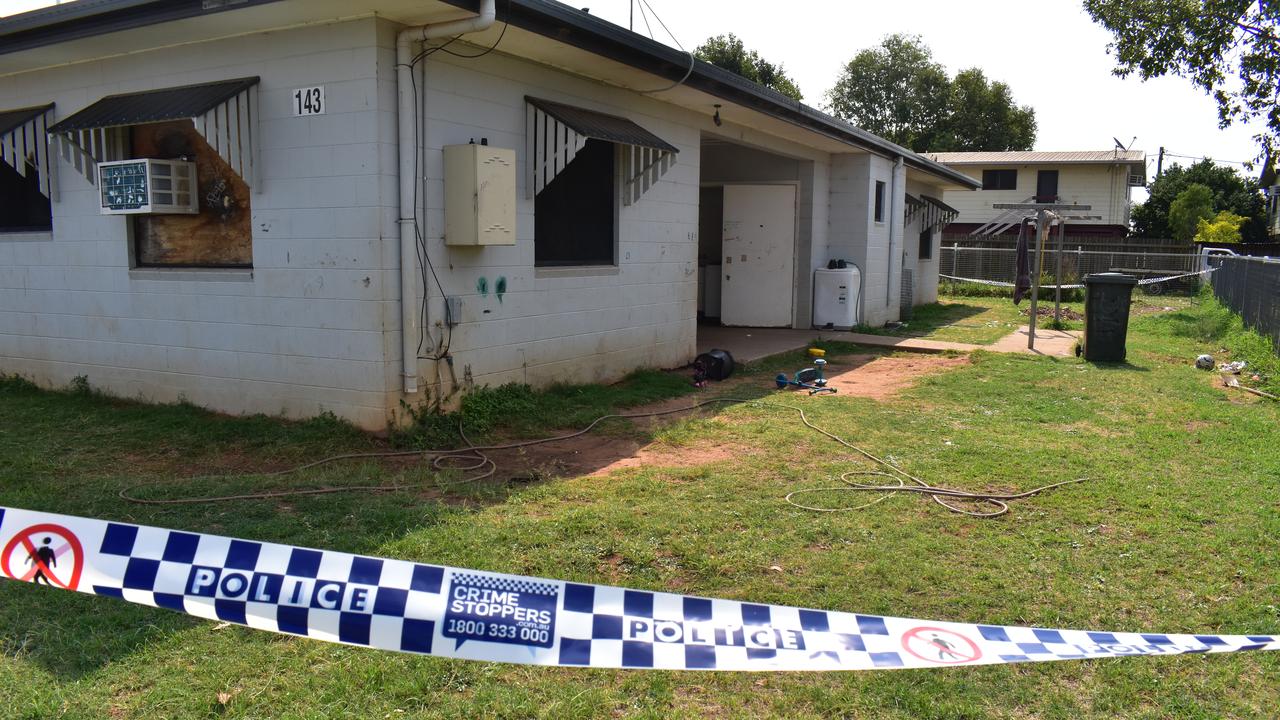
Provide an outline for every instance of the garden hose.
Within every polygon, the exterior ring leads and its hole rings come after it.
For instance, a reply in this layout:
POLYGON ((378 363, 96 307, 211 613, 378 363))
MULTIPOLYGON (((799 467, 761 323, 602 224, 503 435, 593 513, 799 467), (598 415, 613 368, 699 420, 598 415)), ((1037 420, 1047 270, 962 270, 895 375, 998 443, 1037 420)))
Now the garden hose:
MULTIPOLYGON (((758 408, 795 411, 805 426, 882 466, 888 471, 851 471, 840 475, 843 486, 797 490, 786 495, 784 500, 797 508, 818 512, 840 512, 860 510, 882 502, 900 492, 927 494, 935 502, 952 512, 978 518, 993 518, 1009 513, 1009 501, 1025 498, 1061 486, 1081 482, 1086 478, 1074 479, 1043 486, 1021 493, 998 493, 972 492, 934 486, 810 421, 803 408, 788 404, 740 398, 714 398, 680 408, 636 413, 602 414, 581 430, 556 436, 492 445, 474 445, 468 439, 460 423, 459 432, 466 446, 459 449, 390 451, 338 454, 283 470, 268 473, 198 476, 186 480, 218 480, 284 476, 340 461, 405 457, 432 458, 432 467, 438 471, 477 472, 447 485, 451 486, 477 482, 493 476, 499 467, 486 453, 527 447, 572 439, 587 434, 607 420, 652 418, 689 412, 715 404, 747 404, 758 408), (829 508, 804 505, 792 499, 798 495, 820 492, 878 492, 882 496, 857 507, 829 508), (885 476, 896 480, 896 485, 870 485, 850 480, 853 475, 885 476), (995 509, 985 512, 957 507, 942 498, 992 505, 995 509)), ((332 486, 315 488, 276 490, 241 494, 154 499, 134 497, 133 490, 165 484, 161 481, 127 487, 119 492, 119 498, 132 503, 150 505, 180 505, 354 492, 390 492, 417 489, 418 485, 398 484, 363 486, 332 486)))

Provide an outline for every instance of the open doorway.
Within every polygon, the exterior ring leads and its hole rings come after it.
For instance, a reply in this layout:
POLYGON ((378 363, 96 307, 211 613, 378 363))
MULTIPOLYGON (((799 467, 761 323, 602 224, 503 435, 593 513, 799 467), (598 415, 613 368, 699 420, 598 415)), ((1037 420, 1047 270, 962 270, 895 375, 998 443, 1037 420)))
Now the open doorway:
POLYGON ((805 198, 811 198, 813 162, 792 158, 712 136, 704 136, 701 157, 701 184, 699 218, 698 318, 701 327, 787 328, 808 326, 809 253, 812 219, 805 211, 805 198))

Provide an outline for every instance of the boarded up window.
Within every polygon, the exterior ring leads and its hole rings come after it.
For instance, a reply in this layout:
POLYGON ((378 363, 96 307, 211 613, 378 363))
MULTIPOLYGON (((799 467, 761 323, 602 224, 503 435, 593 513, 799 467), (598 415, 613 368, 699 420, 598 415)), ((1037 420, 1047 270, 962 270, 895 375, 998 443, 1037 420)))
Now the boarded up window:
POLYGON ((197 163, 199 213, 195 215, 141 215, 133 217, 136 264, 142 266, 252 268, 251 190, 245 183, 196 131, 190 119, 133 126, 131 130, 132 157, 169 159, 186 158, 197 163))

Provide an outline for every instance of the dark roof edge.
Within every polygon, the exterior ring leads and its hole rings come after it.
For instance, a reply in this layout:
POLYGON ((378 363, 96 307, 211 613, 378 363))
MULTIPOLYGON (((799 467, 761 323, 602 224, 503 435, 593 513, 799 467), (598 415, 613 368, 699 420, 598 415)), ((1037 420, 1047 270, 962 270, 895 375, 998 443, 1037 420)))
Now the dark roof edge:
MULTIPOLYGON (((833 139, 891 157, 902 157, 906 165, 972 189, 981 188, 981 183, 966 175, 788 97, 703 61, 696 61, 691 73, 688 54, 561 3, 548 0, 511 0, 498 3, 498 18, 521 28, 646 71, 675 82, 688 75, 684 83, 690 87, 822 134, 833 139)), ((451 5, 477 12, 480 0, 441 0, 451 5)))
POLYGON ((282 0, 80 0, 66 5, 56 5, 0 19, 0 54, 7 54, 58 43, 182 19, 277 2, 282 0))

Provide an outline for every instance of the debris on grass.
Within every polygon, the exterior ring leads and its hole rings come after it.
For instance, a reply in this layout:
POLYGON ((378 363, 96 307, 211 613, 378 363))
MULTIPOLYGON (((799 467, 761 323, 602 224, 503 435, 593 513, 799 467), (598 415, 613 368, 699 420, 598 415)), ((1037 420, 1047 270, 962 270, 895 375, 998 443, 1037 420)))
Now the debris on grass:
MULTIPOLYGON (((1060 315, 1063 320, 1074 321, 1082 321, 1084 318, 1083 314, 1070 308, 1062 307, 1060 310, 1060 315)), ((1041 305, 1037 307, 1037 317, 1050 317, 1054 316, 1055 312, 1053 308, 1041 305)), ((1020 311, 1023 316, 1030 316, 1030 308, 1028 307, 1020 311)))

